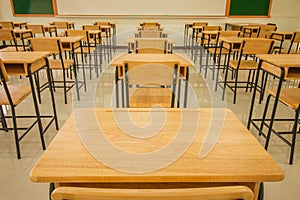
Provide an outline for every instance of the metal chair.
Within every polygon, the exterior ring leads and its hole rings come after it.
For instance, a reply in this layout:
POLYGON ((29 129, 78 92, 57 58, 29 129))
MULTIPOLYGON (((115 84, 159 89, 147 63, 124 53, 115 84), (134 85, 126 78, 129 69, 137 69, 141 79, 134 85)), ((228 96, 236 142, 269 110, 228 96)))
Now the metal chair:
POLYGON ((271 97, 275 98, 276 96, 276 90, 272 89, 273 90, 268 90, 269 95, 266 101, 265 107, 262 119, 261 125, 259 130, 259 134, 264 136, 266 137, 265 148, 268 149, 270 138, 272 133, 276 135, 290 147, 290 149, 289 164, 293 164, 293 160, 296 141, 296 136, 300 133, 299 126, 300 120, 299 122, 300 106, 300 88, 282 88, 280 93, 279 100, 282 104, 286 106, 295 112, 294 118, 292 119, 288 119, 278 118, 273 120, 278 121, 282 121, 286 123, 288 121, 292 121, 293 125, 292 124, 292 129, 287 131, 282 131, 276 130, 272 127, 272 131, 269 135, 265 135, 263 132, 264 125, 268 127, 268 125, 267 121, 271 121, 267 119, 266 118, 267 112, 271 97), (288 135, 287 134, 293 135, 291 139, 289 139, 284 135, 288 135))
POLYGON ((255 54, 267 54, 271 53, 272 47, 273 49, 274 40, 270 39, 260 38, 245 38, 242 42, 240 49, 238 58, 230 59, 226 68, 225 73, 222 99, 224 99, 226 86, 227 87, 234 92, 233 102, 235 105, 236 101, 237 89, 240 88, 246 88, 246 93, 249 87, 252 91, 254 84, 254 79, 255 73, 258 67, 258 63, 255 54), (247 80, 238 80, 239 76, 239 72, 243 70, 249 71, 247 80), (228 71, 229 69, 233 71, 234 75, 234 81, 228 81, 228 71), (246 85, 240 85, 244 83, 246 85))
MULTIPOLYGON (((0 61, 0 108, 0 112, 2 128, 0 130, 8 131, 13 130, 15 140, 17 156, 18 159, 22 159, 21 158, 20 142, 38 122, 41 118, 38 116, 26 116, 22 115, 22 116, 18 115, 15 108, 22 103, 22 101, 26 99, 31 93, 31 89, 29 85, 8 84, 9 78, 7 74, 6 69, 1 60, 0 61), (32 119, 29 126, 25 127, 20 127, 17 122, 19 118, 26 119, 32 119), (4 114, 2 106, 9 106, 11 115, 9 116, 4 114), (7 125, 6 119, 11 119, 13 126, 12 128, 7 125), (22 133, 18 132, 22 129, 22 133)), ((40 137, 42 145, 43 150, 47 149, 46 148, 43 133, 40 132, 40 137)))
MULTIPOLYGON (((65 105, 66 103, 67 105, 67 93, 75 84, 78 100, 80 99, 79 90, 83 85, 83 83, 79 85, 79 83, 77 79, 77 73, 75 65, 73 59, 65 59, 63 56, 62 45, 60 39, 56 38, 47 38, 41 37, 39 38, 32 38, 29 40, 31 45, 32 51, 46 51, 51 52, 52 56, 52 59, 49 59, 49 67, 51 71, 51 77, 54 90, 56 88, 63 88, 64 92, 65 105), (62 76, 63 80, 54 80, 53 74, 52 70, 61 70, 62 72, 62 76), (73 72, 75 80, 67 80, 67 70, 69 69, 73 72), (55 84, 58 83, 58 85, 55 84)), ((36 78, 38 94, 40 101, 40 93, 44 90, 49 87, 48 83, 47 83, 40 85, 38 76, 37 74, 36 78)))
MULTIPOLYGON (((92 72, 94 68, 95 70, 98 78, 98 62, 96 50, 96 46, 94 45, 92 46, 90 42, 91 41, 93 41, 94 44, 96 44, 96 41, 94 41, 98 38, 91 39, 89 35, 89 31, 87 30, 66 30, 65 33, 67 37, 70 36, 79 36, 83 37, 82 42, 82 49, 79 48, 75 49, 75 54, 78 55, 78 54, 81 55, 82 59, 82 65, 84 65, 84 55, 86 58, 87 56, 89 60, 90 76, 90 80, 92 77, 92 72), (92 52, 94 55, 94 65, 92 68, 92 52)), ((76 58, 78 61, 77 57, 76 55, 76 58)))

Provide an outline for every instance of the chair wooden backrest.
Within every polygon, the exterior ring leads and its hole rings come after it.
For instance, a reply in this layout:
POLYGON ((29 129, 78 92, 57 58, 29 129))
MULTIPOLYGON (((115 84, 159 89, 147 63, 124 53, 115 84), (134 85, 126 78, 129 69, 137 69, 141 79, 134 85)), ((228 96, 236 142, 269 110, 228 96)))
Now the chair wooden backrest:
POLYGON ((147 29, 143 30, 140 30, 137 35, 139 39, 140 38, 161 38, 162 36, 162 31, 156 30, 152 30, 147 29))
POLYGON ((57 29, 65 29, 63 30, 69 29, 68 22, 64 22, 56 21, 57 22, 53 22, 50 24, 56 26, 57 29))
POLYGON ((248 200, 253 200, 253 193, 248 187, 242 186, 227 186, 221 187, 192 188, 162 189, 108 189, 94 188, 72 187, 60 187, 54 190, 51 196, 53 200, 152 200, 156 199, 163 200, 229 200, 235 200, 239 199, 248 200))
POLYGON ((100 25, 83 25, 82 28, 84 30, 101 30, 101 29, 100 25))
POLYGON ((257 38, 259 36, 260 30, 260 26, 245 26, 244 28, 243 26, 241 30, 243 34, 242 35, 243 37, 248 38, 257 38))
POLYGON ((16 40, 14 36, 13 30, 9 29, 0 29, 0 42, 2 42, 2 46, 6 47, 7 46, 14 46, 16 51, 18 51, 17 44, 16 40))
POLYGON ((166 86, 172 86, 172 95, 171 93, 172 98, 170 103, 171 107, 175 107, 174 106, 176 87, 178 80, 178 71, 180 64, 176 61, 150 61, 152 62, 146 61, 125 61, 123 62, 125 78, 126 97, 127 107, 130 107, 129 102, 130 98, 129 97, 129 87, 135 85, 139 88, 148 88, 166 89, 170 91, 166 86), (160 86, 164 86, 163 88, 160 86))
POLYGON ((261 25, 260 27, 259 36, 257 37, 264 38, 271 38, 272 31, 273 32, 277 30, 277 26, 275 25, 265 24, 267 25, 261 25))
POLYGON ((145 22, 141 23, 141 26, 145 29, 159 29, 160 27, 160 23, 156 22, 145 22))
POLYGON ((245 38, 242 43, 241 46, 240 51, 241 55, 250 55, 263 54, 267 54, 271 53, 274 44, 274 40, 273 39, 259 38, 245 38))
POLYGON ((193 22, 192 26, 203 26, 203 27, 208 25, 208 23, 206 22, 193 22))
POLYGON ((89 37, 88 30, 65 30, 66 37, 67 36, 79 36, 83 37, 82 40, 82 42, 86 42, 90 41, 88 39, 89 37))
POLYGON ((291 42, 290 47, 289 45, 288 53, 300 53, 299 49, 300 39, 300 31, 295 31, 297 32, 294 32, 291 42))
POLYGON ((26 29, 31 29, 33 34, 34 34, 35 37, 36 35, 37 34, 43 34, 41 35, 45 36, 45 32, 44 27, 43 25, 35 24, 27 24, 26 27, 26 29))
POLYGON ((239 37, 241 33, 241 31, 234 31, 236 30, 230 31, 232 30, 228 31, 227 30, 225 31, 219 31, 219 37, 239 37))
POLYGON ((14 29, 14 25, 12 21, 1 21, 0 24, 1 24, 1 28, 4 29, 10 29, 10 30, 14 29))
POLYGON ((106 26, 110 26, 111 25, 110 22, 106 22, 102 21, 104 22, 95 22, 94 25, 106 26))
POLYGON ((42 51, 51 52, 51 54, 60 54, 62 51, 62 45, 60 41, 60 39, 56 38, 45 37, 41 37, 37 38, 30 38, 29 41, 31 46, 31 50, 34 51, 42 51))
POLYGON ((203 29, 203 31, 221 31, 221 26, 204 26, 203 29))
POLYGON ((13 41, 15 40, 13 30, 7 29, 3 29, 1 30, 0 28, 0 41, 13 41))
POLYGON ((167 54, 168 40, 167 38, 136 38, 135 41, 135 53, 141 53, 146 54, 144 53, 159 54, 167 54))

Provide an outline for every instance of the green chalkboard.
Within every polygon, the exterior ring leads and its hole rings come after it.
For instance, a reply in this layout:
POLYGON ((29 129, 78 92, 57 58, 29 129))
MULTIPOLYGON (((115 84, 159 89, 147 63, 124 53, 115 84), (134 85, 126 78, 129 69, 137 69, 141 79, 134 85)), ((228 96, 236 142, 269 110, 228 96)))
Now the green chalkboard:
POLYGON ((230 16, 269 16, 269 8, 271 5, 271 0, 230 0, 229 15, 230 16))
POLYGON ((54 12, 52 0, 12 0, 14 12, 14 14, 54 14, 54 12))

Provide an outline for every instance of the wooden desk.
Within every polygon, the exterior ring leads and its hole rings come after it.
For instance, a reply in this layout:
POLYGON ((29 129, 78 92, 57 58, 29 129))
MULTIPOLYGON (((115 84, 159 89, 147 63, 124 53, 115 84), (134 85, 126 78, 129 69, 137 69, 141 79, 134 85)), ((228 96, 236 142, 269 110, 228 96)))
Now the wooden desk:
POLYGON ((66 22, 62 21, 64 22, 60 22, 56 21, 58 22, 53 22, 49 24, 52 25, 56 26, 57 29, 75 29, 75 25, 74 22, 66 22))
POLYGON ((230 26, 230 30, 240 30, 244 27, 259 26, 264 25, 266 24, 256 23, 225 23, 225 30, 228 30, 230 26))
POLYGON ((197 47, 199 37, 201 40, 202 35, 201 34, 203 30, 204 26, 192 26, 192 30, 191 41, 192 41, 191 46, 191 58, 194 59, 194 52, 195 44, 197 47))
POLYGON ((165 38, 130 38, 125 41, 128 43, 128 53, 135 53, 136 48, 137 50, 136 43, 138 43, 138 41, 166 41, 167 45, 165 50, 167 51, 164 53, 172 53, 173 49, 173 45, 175 42, 176 41, 171 39, 165 38))
POLYGON ((186 107, 187 103, 188 82, 189 76, 189 71, 188 67, 190 67, 194 66, 194 64, 188 56, 183 54, 122 54, 115 56, 115 58, 109 63, 109 67, 110 66, 116 67, 115 73, 116 95, 116 106, 119 107, 119 88, 118 84, 119 80, 121 81, 122 97, 122 105, 124 108, 124 92, 123 81, 124 75, 123 62, 126 61, 148 61, 149 63, 153 62, 168 61, 177 61, 181 64, 180 65, 179 69, 180 77, 186 80, 185 89, 185 94, 184 107, 186 107))
POLYGON ((21 40, 22 46, 23 46, 23 50, 25 51, 29 49, 29 47, 26 48, 25 40, 29 38, 32 38, 33 36, 33 34, 32 29, 13 29, 14 36, 16 39, 17 41, 18 39, 21 40))
POLYGON ((158 188, 197 187, 217 185, 246 185, 254 191, 256 200, 260 182, 281 181, 284 177, 284 172, 234 114, 230 109, 209 108, 191 109, 151 109, 106 109, 97 108, 75 110, 66 122, 30 173, 30 180, 34 182, 55 183, 56 187, 68 185, 72 186, 87 185, 91 187, 140 188, 158 188), (213 130, 217 126, 218 122, 225 125, 220 130, 220 136, 216 144, 208 155, 201 157, 199 156, 207 144, 205 138, 211 125, 213 130), (146 135, 153 134, 154 129, 160 128, 157 134, 150 138, 130 137, 124 130, 133 124, 132 128, 126 130, 140 129, 146 135), (163 124, 151 121, 150 113, 154 116, 161 116, 165 120, 163 124), (214 110, 219 113, 212 124, 211 119, 214 110), (142 128, 148 122, 153 129, 142 128), (97 141, 97 146, 90 146, 90 141, 97 141), (103 131, 103 135, 96 139, 97 135, 101 135, 99 128, 103 131), (96 157, 103 155, 102 159, 97 160, 96 157), (93 156, 90 152, 87 148, 92 149, 93 156), (162 150, 167 147, 167 152, 162 150), (174 140, 175 136, 180 138, 174 140), (118 116, 120 121, 116 121, 118 116), (192 126, 190 120, 193 120, 192 126))
POLYGON ((14 28, 24 29, 23 28, 25 29, 27 24, 27 22, 13 22, 14 28))
POLYGON ((55 35, 56 37, 57 35, 57 30, 56 26, 52 25, 44 25, 46 26, 42 26, 44 27, 44 31, 49 33, 49 34, 51 37, 53 32, 55 35))
POLYGON ((134 35, 135 38, 168 38, 168 36, 169 32, 165 32, 161 30, 141 30, 134 33, 134 35), (152 35, 155 35, 156 36, 152 36, 152 35), (151 36, 148 36, 149 35, 151 35, 151 36), (147 36, 147 32, 148 34, 147 36))
POLYGON ((193 27, 193 23, 185 23, 184 32, 184 44, 185 50, 187 48, 188 44, 189 30, 189 29, 193 27))
MULTIPOLYGON (((101 34, 101 30, 86 30, 88 31, 90 43, 95 43, 93 44, 95 47, 95 52, 97 53, 94 53, 94 60, 96 72, 96 76, 98 77, 99 76, 98 69, 98 60, 97 56, 99 53, 99 61, 100 69, 100 73, 102 73, 102 58, 103 42, 101 34), (98 44, 100 48, 97 48, 97 46, 98 44)), ((105 50, 104 48, 104 52, 105 54, 105 50)))
POLYGON ((222 48, 227 48, 232 50, 230 51, 238 51, 240 49, 243 38, 237 37, 222 37, 222 35, 219 39, 220 42, 223 42, 223 44, 222 48))
MULTIPOLYGON (((49 84, 49 87, 53 112, 53 116, 41 116, 39 109, 39 105, 35 91, 34 79, 33 74, 43 68, 47 68, 47 74, 48 82, 51 82, 50 74, 50 70, 46 58, 49 54, 49 52, 0 52, 0 57, 6 69, 8 75, 18 75, 16 76, 23 75, 28 77, 30 83, 35 110, 39 129, 41 135, 43 135, 52 123, 54 120, 56 125, 56 129, 58 130, 58 123, 54 96, 52 88, 52 84, 49 84), (47 124, 43 126, 41 118, 50 118, 50 120, 47 124)), ((45 144, 43 144, 43 148, 45 149, 45 144)))
POLYGON ((287 40, 291 41, 293 37, 293 34, 295 33, 291 32, 272 32, 270 37, 272 38, 270 39, 273 39, 277 41, 279 41, 279 46, 277 47, 278 49, 278 53, 281 53, 283 46, 284 42, 287 40))
MULTIPOLYGON (((300 79, 300 55, 294 54, 268 54, 264 55, 256 55, 260 60, 258 67, 258 71, 256 76, 254 92, 253 93, 250 109, 248 120, 247 128, 249 129, 251 124, 256 128, 257 128, 254 122, 262 119, 253 119, 252 117, 254 108, 256 92, 258 85, 259 80, 260 70, 262 70, 279 78, 276 94, 269 124, 268 129, 266 141, 266 145, 268 145, 270 138, 270 134, 272 130, 278 103, 281 89, 283 81, 287 79, 300 79)), ((267 77, 262 76, 261 87, 261 91, 264 91, 266 86, 267 77)), ((263 92, 261 92, 261 96, 259 99, 260 102, 262 99, 263 92)))
MULTIPOLYGON (((61 42, 62 46, 62 50, 65 51, 69 51, 72 53, 72 57, 74 61, 74 62, 78 67, 78 63, 76 62, 75 55, 75 49, 80 48, 81 50, 81 57, 82 61, 84 60, 83 57, 81 41, 84 38, 81 36, 72 36, 70 37, 56 37, 54 38, 59 38, 61 42)), ((83 84, 85 91, 87 90, 86 85, 86 81, 84 65, 82 65, 83 80, 83 84)), ((74 66, 75 75, 77 74, 76 66, 75 68, 74 66)), ((78 100, 80 99, 79 95, 77 92, 78 96, 78 100)))

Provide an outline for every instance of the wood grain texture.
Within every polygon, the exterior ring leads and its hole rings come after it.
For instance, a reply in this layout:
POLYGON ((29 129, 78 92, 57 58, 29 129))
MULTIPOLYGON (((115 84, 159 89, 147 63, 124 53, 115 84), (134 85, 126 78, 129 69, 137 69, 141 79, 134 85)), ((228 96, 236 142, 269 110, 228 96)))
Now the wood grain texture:
POLYGON ((183 200, 181 199, 190 200, 232 200, 237 199, 252 200, 253 196, 253 192, 248 187, 242 186, 228 186, 224 187, 217 187, 197 188, 175 189, 104 189, 94 188, 72 187, 60 187, 54 190, 52 194, 52 200, 97 200, 101 199, 110 200, 129 200, 127 199, 136 200, 149 200, 153 199, 168 200, 183 200))
MULTIPOLYGON (((142 139, 131 137, 123 132, 115 121, 115 117, 129 113, 131 119, 140 126, 145 126, 152 121, 149 115, 149 109, 119 109, 115 110, 98 108, 96 109, 77 110, 66 122, 52 142, 44 154, 30 173, 30 179, 34 182, 79 183, 130 183, 149 183, 153 182, 164 183, 216 182, 241 183, 248 182, 256 183, 270 181, 281 181, 284 177, 284 172, 252 135, 230 110, 226 110, 225 120, 221 135, 216 145, 209 155, 202 159, 199 159, 198 155, 210 123, 223 123, 220 121, 211 121, 212 109, 187 109, 183 112, 192 112, 187 115, 197 114, 199 118, 196 122, 193 118, 184 123, 199 123, 193 142, 182 156, 166 167, 156 171, 140 174, 128 173, 117 170, 105 165, 93 157, 82 144, 78 134, 78 127, 81 131, 83 126, 89 127, 93 127, 92 120, 95 115, 101 128, 110 142, 125 151, 139 154, 155 151, 169 144, 175 136, 181 124, 183 109, 166 109, 166 120, 164 125, 156 135, 147 139, 142 139), (78 123, 78 116, 80 116, 80 123, 78 123)), ((90 129, 83 134, 89 134, 97 130, 90 129)), ((103 146, 103 151, 109 150, 107 146, 103 146)), ((166 158, 158 158, 157 163, 162 159, 166 158)), ((111 156, 112 162, 115 156, 111 156)))

